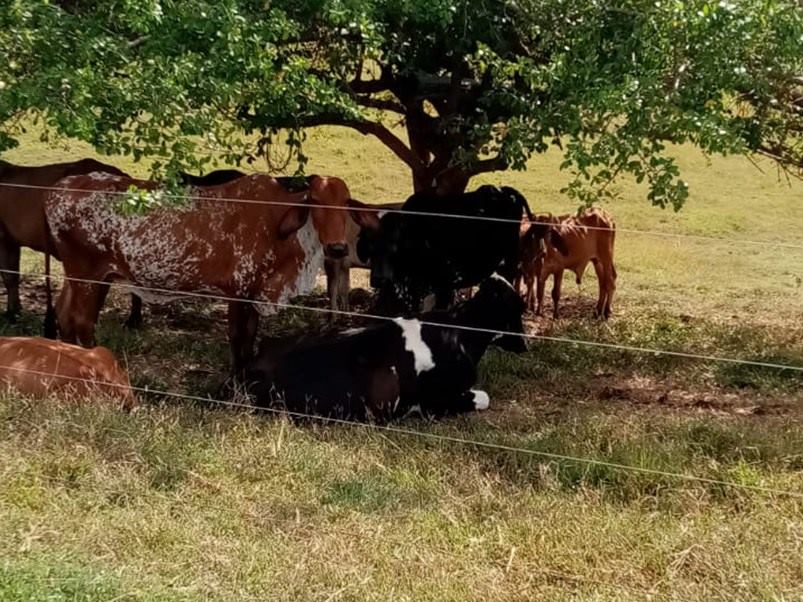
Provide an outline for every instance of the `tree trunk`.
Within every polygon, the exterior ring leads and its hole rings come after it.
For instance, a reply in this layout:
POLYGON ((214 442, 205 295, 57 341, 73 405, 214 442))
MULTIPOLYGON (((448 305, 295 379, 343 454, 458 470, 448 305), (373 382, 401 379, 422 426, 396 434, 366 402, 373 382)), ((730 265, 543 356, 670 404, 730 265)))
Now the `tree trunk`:
POLYGON ((448 166, 452 157, 452 152, 445 153, 443 148, 433 149, 431 126, 426 115, 411 113, 407 119, 407 129, 411 149, 421 163, 421 167, 412 170, 414 192, 425 192, 430 191, 440 195, 459 194, 465 191, 471 178, 470 174, 457 168, 448 166))

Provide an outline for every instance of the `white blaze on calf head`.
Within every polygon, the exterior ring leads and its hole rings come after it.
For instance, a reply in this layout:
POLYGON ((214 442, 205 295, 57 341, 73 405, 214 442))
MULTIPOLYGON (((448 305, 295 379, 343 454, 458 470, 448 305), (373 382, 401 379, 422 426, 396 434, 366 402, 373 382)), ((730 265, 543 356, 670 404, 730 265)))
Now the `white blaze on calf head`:
POLYGON ((398 318, 393 320, 402 330, 402 337, 405 346, 405 350, 413 354, 414 362, 414 367, 417 374, 433 369, 435 365, 431 349, 428 346, 423 340, 422 335, 422 326, 420 321, 416 319, 408 319, 398 318))

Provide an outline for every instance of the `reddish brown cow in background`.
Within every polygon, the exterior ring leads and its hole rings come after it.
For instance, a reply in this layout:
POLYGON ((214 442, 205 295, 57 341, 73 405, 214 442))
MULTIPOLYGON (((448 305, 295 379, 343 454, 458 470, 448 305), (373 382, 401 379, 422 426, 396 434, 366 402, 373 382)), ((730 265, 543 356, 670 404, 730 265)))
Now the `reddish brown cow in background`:
POLYGON ((120 366, 111 352, 102 346, 88 349, 49 339, 18 337, 11 338, 3 337, 0 341, 0 383, 25 395, 41 397, 51 394, 68 394, 83 397, 98 393, 120 400, 127 411, 137 404, 132 392, 128 376, 120 366))
MULTIPOLYGON (((123 176, 127 174, 114 167, 89 158, 73 162, 32 167, 14 165, 0 160, 0 270, 8 295, 7 313, 12 319, 21 311, 19 292, 20 248, 27 247, 43 253, 47 251, 46 225, 44 214, 44 200, 49 188, 66 176, 101 172, 123 176)), ((139 299, 132 297, 132 312, 126 325, 137 326, 141 313, 139 299)))
MULTIPOLYGON (((549 276, 553 276, 554 280, 552 293, 554 318, 558 318, 563 271, 568 270, 575 272, 578 285, 589 262, 593 263, 599 283, 599 296, 594 315, 606 319, 610 316, 617 275, 614 263, 615 223, 608 213, 598 208, 589 208, 575 216, 561 216, 541 215, 536 217, 536 222, 543 222, 545 228, 554 223, 549 237, 543 238, 545 245, 532 243, 536 238, 528 233, 522 239, 522 269, 527 291, 526 297, 527 305, 538 315, 542 315, 544 290, 549 276), (537 294, 533 292, 533 283, 537 283, 537 294), (558 239, 561 245, 566 249, 558 249, 558 239)), ((531 230, 537 228, 535 223, 531 230)))
MULTIPOLYGON (((315 177, 305 192, 289 193, 274 179, 265 175, 250 175, 219 186, 194 189, 187 207, 154 210, 144 216, 124 216, 115 210, 110 194, 118 197, 132 186, 153 191, 157 184, 98 173, 67 178, 58 183, 62 188, 88 190, 93 192, 52 192, 46 199, 47 220, 67 277, 91 282, 66 281, 57 303, 58 325, 65 340, 91 346, 94 339, 94 328, 109 285, 94 282, 128 281, 145 301, 180 297, 182 292, 196 292, 280 304, 312 290, 325 255, 337 259, 349 253, 346 238, 347 208, 361 206, 353 200, 346 185, 341 179, 315 177)), ((233 369, 238 372, 252 356, 258 321, 257 306, 247 302, 229 302, 229 329, 233 369)), ((373 214, 354 210, 351 215, 359 223, 370 223, 373 214)), ((271 310, 275 307, 262 304, 259 310, 271 310)))

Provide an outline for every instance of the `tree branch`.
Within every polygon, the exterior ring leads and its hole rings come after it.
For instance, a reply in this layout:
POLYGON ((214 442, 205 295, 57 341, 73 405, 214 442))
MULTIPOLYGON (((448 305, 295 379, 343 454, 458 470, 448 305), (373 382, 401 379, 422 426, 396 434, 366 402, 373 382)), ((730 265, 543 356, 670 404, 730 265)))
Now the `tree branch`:
POLYGON ((341 123, 332 122, 331 125, 340 125, 354 129, 364 135, 371 134, 377 138, 412 169, 417 170, 424 168, 425 166, 414 154, 408 146, 399 138, 383 125, 377 122, 363 121, 345 121, 341 123))
POLYGON ((394 112, 402 115, 406 115, 406 108, 400 103, 390 99, 379 99, 368 96, 358 96, 354 98, 358 104, 365 107, 394 112))
POLYGON ((754 150, 757 153, 771 159, 777 163, 785 172, 803 180, 803 159, 799 159, 788 155, 783 148, 767 146, 765 143, 754 150))
POLYGON ((468 171, 472 176, 487 172, 498 171, 505 171, 509 166, 508 161, 500 156, 497 156, 492 158, 479 161, 472 166, 468 171))
POLYGON ((392 84, 392 77, 386 75, 385 71, 383 70, 381 77, 377 79, 367 80, 362 80, 359 76, 348 83, 349 90, 354 94, 372 94, 391 90, 390 89, 392 84))
POLYGON ((346 127, 357 131, 364 135, 374 135, 398 157, 412 169, 417 170, 425 167, 406 144, 390 130, 380 123, 356 118, 350 118, 338 113, 321 113, 314 115, 289 117, 285 118, 267 118, 263 116, 250 114, 241 111, 238 115, 240 119, 248 122, 252 126, 259 129, 278 128, 288 128, 286 129, 313 127, 329 125, 346 127))

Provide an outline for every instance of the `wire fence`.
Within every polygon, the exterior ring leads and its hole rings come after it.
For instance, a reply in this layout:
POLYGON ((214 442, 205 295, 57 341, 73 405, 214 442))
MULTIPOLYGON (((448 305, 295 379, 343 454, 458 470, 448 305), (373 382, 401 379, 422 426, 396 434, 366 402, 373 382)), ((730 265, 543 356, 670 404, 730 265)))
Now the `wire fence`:
POLYGON ((7 365, 0 365, 0 371, 5 370, 39 376, 43 378, 57 378, 110 389, 129 390, 144 394, 179 399, 196 403, 211 404, 234 409, 263 412, 295 419, 311 420, 323 423, 389 433, 451 444, 456 444, 483 449, 519 454, 575 464, 600 467, 710 485, 803 499, 803 492, 794 491, 718 479, 612 462, 593 458, 581 457, 491 442, 445 435, 438 433, 405 428, 390 424, 362 422, 341 418, 323 416, 280 408, 257 406, 253 404, 229 400, 223 400, 177 392, 123 384, 7 365))
MULTIPOLYGON (((669 350, 545 335, 483 328, 454 324, 442 323, 419 319, 421 325, 478 333, 506 336, 522 337, 528 339, 631 352, 642 353, 758 367, 771 369, 803 372, 803 366, 743 359, 683 351, 669 350)), ((207 293, 138 285, 122 281, 105 281, 51 274, 49 278, 82 284, 123 288, 134 294, 139 290, 163 296, 172 300, 183 297, 230 303, 244 303, 277 309, 296 310, 379 321, 391 322, 398 319, 390 316, 342 310, 291 303, 252 299, 207 293)), ((26 272, 15 270, 0 269, 0 273, 13 274, 45 279, 49 276, 39 272, 26 272)))
MULTIPOLYGON (((302 419, 453 445, 460 445, 493 452, 518 454, 549 461, 591 467, 600 467, 618 471, 767 495, 803 499, 803 492, 725 480, 697 475, 605 461, 600 459, 564 454, 401 427, 393 424, 366 423, 274 408, 257 407, 252 404, 131 385, 130 390, 142 394, 169 398, 183 402, 207 404, 247 411, 259 411, 294 419, 302 419)), ((774 369, 803 372, 803 366, 751 360, 699 353, 576 339, 530 333, 520 333, 433 322, 422 320, 423 325, 490 334, 521 336, 528 339, 573 345, 774 369)), ((379 321, 394 320, 387 316, 303 305, 242 298, 195 291, 184 291, 137 285, 125 282, 111 282, 56 275, 50 275, 53 279, 100 286, 116 286, 134 293, 143 290, 172 297, 188 297, 221 302, 242 302, 280 309, 289 309, 379 321)), ((418 212, 378 207, 336 207, 311 203, 298 203, 239 198, 168 194, 164 196, 196 200, 276 206, 315 208, 345 211, 356 211, 499 223, 520 223, 520 221, 482 216, 470 216, 441 213, 418 212)), ((753 240, 625 228, 614 228, 582 225, 586 230, 613 231, 648 236, 733 245, 749 245, 803 250, 803 245, 779 241, 753 240)), ((575 575, 561 571, 527 566, 528 569, 557 580, 652 596, 658 594, 657 587, 650 589, 634 587, 586 576, 575 575)), ((98 387, 127 388, 125 385, 10 366, 0 366, 0 370, 32 374, 44 378, 56 378, 78 382, 98 387)), ((127 192, 25 185, 0 182, 0 186, 65 192, 127 195, 127 192)), ((40 278, 47 278, 44 273, 2 269, 1 273, 40 278)), ((555 226, 555 222, 535 220, 529 223, 555 226)), ((342 535, 352 536, 350 532, 343 530, 342 535)))
MULTIPOLYGON (((275 201, 234 197, 223 197, 207 195, 190 195, 163 193, 163 197, 187 200, 284 207, 298 207, 347 212, 353 211, 380 214, 393 214, 480 222, 521 224, 522 220, 484 216, 477 216, 447 213, 414 211, 402 209, 366 206, 359 207, 337 206, 305 202, 275 201)), ((593 231, 608 231, 659 237, 692 240, 733 245, 748 245, 803 250, 803 244, 789 243, 781 241, 756 240, 699 235, 648 230, 578 224, 578 227, 593 231)), ((124 191, 98 190, 96 189, 47 186, 0 182, 0 187, 67 192, 86 194, 97 194, 117 196, 126 196, 131 193, 124 191)), ((527 223, 534 225, 555 226, 555 221, 527 220, 527 223)))

